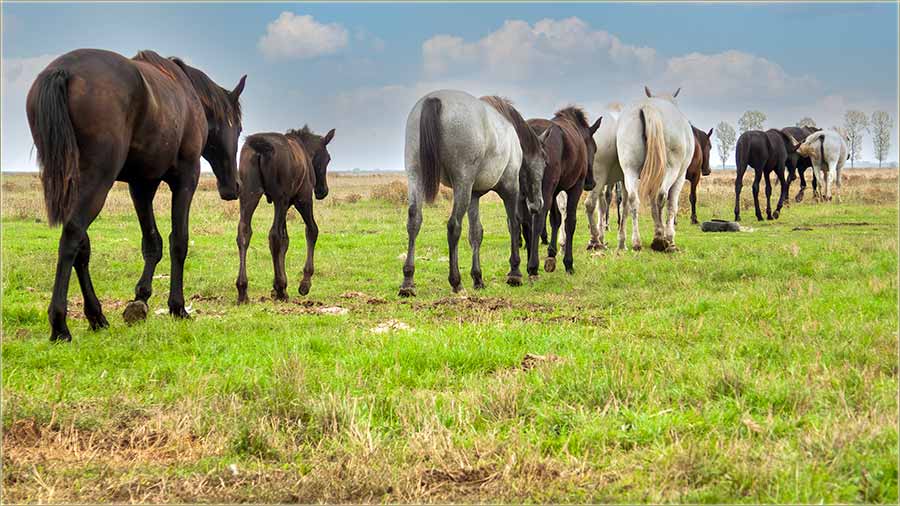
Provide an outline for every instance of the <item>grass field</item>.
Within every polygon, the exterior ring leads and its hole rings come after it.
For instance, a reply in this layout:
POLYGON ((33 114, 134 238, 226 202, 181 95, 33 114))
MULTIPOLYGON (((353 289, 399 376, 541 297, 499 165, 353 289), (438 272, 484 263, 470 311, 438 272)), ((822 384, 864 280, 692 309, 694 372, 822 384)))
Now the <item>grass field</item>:
MULTIPOLYGON (((453 296, 447 283, 446 198, 426 210, 417 263, 417 299, 397 297, 407 233, 399 175, 330 178, 332 194, 316 208, 320 232, 312 290, 305 299, 296 295, 304 256, 302 220, 292 211, 288 259, 290 303, 268 301, 272 275, 267 239, 272 206, 259 207, 249 256, 250 306, 235 305, 237 203, 219 201, 210 180, 194 199, 184 292, 195 312, 191 322, 153 313, 167 305, 168 252, 158 267, 148 322, 127 328, 120 315, 142 269, 139 229, 125 187, 117 186, 91 230, 93 280, 112 328, 91 333, 81 314, 81 293, 73 275, 70 291, 71 344, 51 345, 46 317, 59 232, 45 225, 39 187, 34 176, 3 176, 2 285, 3 502, 297 502, 898 502, 897 171, 848 171, 841 204, 791 203, 778 221, 756 223, 747 178, 743 217, 751 232, 706 235, 689 224, 685 193, 676 241, 682 251, 669 255, 649 251, 588 253, 585 215, 579 212, 574 275, 544 272, 534 286, 506 287, 508 240, 502 206, 495 197, 482 204, 485 233, 482 256, 486 289, 475 293, 468 276, 469 250, 465 238, 460 243, 465 293, 453 296)), ((700 184, 700 219, 731 218, 733 173, 715 173, 700 184)), ((167 189, 157 197, 157 215, 164 238, 169 230, 167 189)), ((641 212, 644 245, 652 236, 648 211, 641 212)))

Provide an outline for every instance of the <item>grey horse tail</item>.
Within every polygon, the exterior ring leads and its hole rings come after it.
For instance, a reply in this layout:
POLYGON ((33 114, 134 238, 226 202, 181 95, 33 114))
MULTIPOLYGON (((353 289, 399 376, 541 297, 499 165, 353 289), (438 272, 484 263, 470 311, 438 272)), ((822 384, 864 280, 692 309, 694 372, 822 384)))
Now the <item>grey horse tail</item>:
POLYGON ((35 144, 41 169, 40 173, 49 225, 53 226, 65 222, 69 217, 78 195, 79 169, 78 165, 79 153, 75 131, 69 113, 67 85, 70 75, 65 69, 57 68, 39 76, 35 83, 36 93, 33 130, 35 144))
POLYGON ((268 203, 272 203, 271 193, 267 186, 264 174, 267 170, 270 164, 272 156, 274 153, 274 147, 267 139, 252 136, 247 139, 246 143, 256 152, 256 160, 258 172, 263 191, 268 203))
POLYGON ((440 168, 440 153, 441 133, 440 114, 443 106, 439 98, 429 97, 424 102, 421 110, 419 132, 420 136, 419 143, 419 165, 423 178, 426 203, 433 203, 439 190, 441 169, 440 168))

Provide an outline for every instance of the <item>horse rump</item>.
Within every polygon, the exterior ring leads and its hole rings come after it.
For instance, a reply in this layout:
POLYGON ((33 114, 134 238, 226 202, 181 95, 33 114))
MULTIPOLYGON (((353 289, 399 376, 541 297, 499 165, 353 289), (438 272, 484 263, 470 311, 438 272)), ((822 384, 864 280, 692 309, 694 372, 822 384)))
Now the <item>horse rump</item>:
POLYGON ((64 222, 68 219, 78 195, 78 170, 79 150, 73 125, 69 113, 67 88, 70 75, 66 69, 58 68, 40 74, 31 88, 32 99, 28 104, 28 114, 40 168, 40 173, 49 225, 54 226, 64 222))
POLYGON ((423 103, 420 116, 419 137, 419 164, 423 179, 426 203, 433 203, 438 193, 440 182, 440 153, 441 133, 440 114, 443 106, 439 98, 429 96, 423 103))
POLYGON ((255 153, 255 160, 262 189, 268 203, 272 203, 271 193, 267 186, 265 175, 271 164, 275 149, 271 142, 263 137, 255 136, 251 136, 247 138, 246 143, 255 153))

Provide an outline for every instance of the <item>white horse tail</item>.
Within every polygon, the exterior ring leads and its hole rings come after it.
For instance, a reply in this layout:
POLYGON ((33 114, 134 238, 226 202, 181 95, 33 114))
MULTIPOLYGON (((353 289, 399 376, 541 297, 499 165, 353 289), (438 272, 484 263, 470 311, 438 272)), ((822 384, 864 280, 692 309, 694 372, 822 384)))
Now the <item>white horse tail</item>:
POLYGON ((439 189, 441 173, 440 162, 441 127, 440 116, 442 104, 439 98, 430 97, 424 100, 421 110, 419 132, 420 137, 419 148, 419 165, 423 179, 426 203, 433 203, 437 195, 439 189))
POLYGON ((667 158, 662 118, 660 112, 652 106, 646 105, 640 109, 639 115, 643 126, 646 149, 645 161, 640 174, 639 194, 645 199, 655 199, 661 188, 665 174, 667 162, 667 158))

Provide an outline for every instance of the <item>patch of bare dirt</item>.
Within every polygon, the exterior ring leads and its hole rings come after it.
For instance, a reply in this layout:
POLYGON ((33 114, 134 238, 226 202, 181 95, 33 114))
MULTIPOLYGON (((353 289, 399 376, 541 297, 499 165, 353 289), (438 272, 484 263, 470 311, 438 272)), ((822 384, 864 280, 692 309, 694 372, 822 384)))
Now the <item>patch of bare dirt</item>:
POLYGON ((552 364, 565 362, 565 359, 559 356, 553 354, 541 355, 528 353, 523 358, 521 365, 522 370, 527 371, 539 366, 547 364, 552 364))
POLYGON ((360 301, 372 305, 377 305, 386 304, 387 302, 385 299, 369 295, 362 292, 356 291, 350 291, 343 293, 340 297, 344 299, 360 301))

